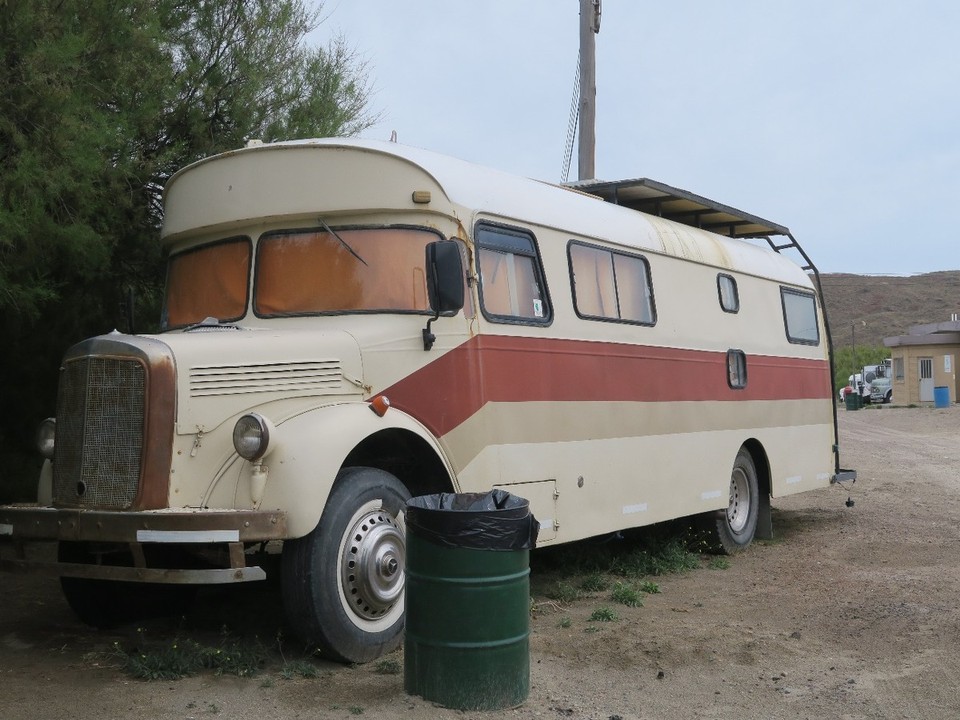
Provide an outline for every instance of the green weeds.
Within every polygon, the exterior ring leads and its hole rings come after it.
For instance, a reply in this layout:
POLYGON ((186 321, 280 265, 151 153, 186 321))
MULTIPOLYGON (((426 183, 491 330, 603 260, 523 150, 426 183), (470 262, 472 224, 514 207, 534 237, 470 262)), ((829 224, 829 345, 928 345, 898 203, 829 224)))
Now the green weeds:
POLYGON ((620 582, 617 582, 614 586, 611 595, 612 600, 628 607, 643 607, 643 601, 641 592, 632 585, 620 582))
POLYGON ((615 622, 618 618, 616 614, 611 608, 605 607, 600 607, 593 611, 589 618, 589 622, 615 622))
POLYGON ((399 674, 402 670, 402 665, 397 659, 391 658, 385 658, 378 661, 374 666, 374 670, 377 674, 392 675, 399 674))
POLYGON ((584 577, 580 584, 580 589, 589 593, 598 592, 602 592, 606 590, 610 587, 610 580, 605 576, 597 571, 584 577))
POLYGON ((129 651, 123 649, 118 642, 114 644, 114 653, 120 662, 122 669, 134 678, 149 680, 172 680, 196 674, 204 670, 211 670, 220 675, 234 675, 240 677, 248 677, 257 673, 266 660, 266 649, 257 641, 242 641, 224 638, 218 646, 207 646, 190 639, 178 637, 171 642, 161 643, 146 642, 141 629, 139 647, 129 651))
POLYGON ((314 679, 321 676, 321 672, 319 668, 308 660, 294 660, 285 662, 280 671, 280 676, 285 679, 290 680, 298 677, 308 679, 314 679))
POLYGON ((581 591, 568 581, 559 581, 546 593, 549 598, 563 604, 567 604, 578 600, 581 596, 581 591))
POLYGON ((710 559, 708 566, 710 569, 719 570, 724 570, 729 569, 731 565, 729 559, 723 556, 717 556, 710 559))

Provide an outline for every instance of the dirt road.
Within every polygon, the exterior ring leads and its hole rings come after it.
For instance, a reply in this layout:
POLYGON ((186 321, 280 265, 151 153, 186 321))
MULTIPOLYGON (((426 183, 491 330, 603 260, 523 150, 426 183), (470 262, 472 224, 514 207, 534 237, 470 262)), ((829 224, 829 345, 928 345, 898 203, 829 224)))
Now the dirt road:
MULTIPOLYGON (((118 668, 113 643, 128 647, 138 638, 135 627, 114 633, 96 632, 77 623, 61 598, 56 580, 0 575, 0 718, 250 718, 491 718, 655 719, 908 718, 956 720, 960 711, 960 408, 888 408, 839 413, 844 463, 861 474, 852 491, 855 507, 845 508, 848 492, 836 487, 774 502, 775 541, 758 543, 723 569, 709 568, 659 578, 661 593, 646 596, 643 608, 617 607, 617 622, 591 623, 587 618, 600 605, 611 605, 604 597, 587 597, 557 608, 543 602, 531 622, 531 692, 519 709, 469 714, 439 708, 403 693, 402 661, 399 652, 387 664, 352 667, 319 664, 320 677, 285 679, 277 641, 279 597, 270 586, 203 595, 190 623, 190 637, 215 639, 223 626, 257 632, 270 649, 266 666, 251 679, 205 674, 171 682, 132 680, 118 668)), ((144 626, 144 634, 173 637, 177 628, 157 622, 144 626)))

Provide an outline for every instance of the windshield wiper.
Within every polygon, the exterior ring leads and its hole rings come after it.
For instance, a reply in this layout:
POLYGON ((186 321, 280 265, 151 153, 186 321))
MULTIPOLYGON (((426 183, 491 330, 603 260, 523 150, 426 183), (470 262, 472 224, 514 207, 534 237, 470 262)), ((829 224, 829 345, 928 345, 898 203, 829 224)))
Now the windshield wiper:
POLYGON ((183 328, 183 332, 202 331, 206 331, 214 329, 223 330, 240 330, 239 326, 231 324, 224 324, 217 317, 208 316, 203 320, 183 328))
POLYGON ((370 267, 363 258, 338 234, 326 223, 322 217, 319 217, 319 221, 324 230, 335 237, 347 251, 348 251, 358 260, 366 266, 370 267))

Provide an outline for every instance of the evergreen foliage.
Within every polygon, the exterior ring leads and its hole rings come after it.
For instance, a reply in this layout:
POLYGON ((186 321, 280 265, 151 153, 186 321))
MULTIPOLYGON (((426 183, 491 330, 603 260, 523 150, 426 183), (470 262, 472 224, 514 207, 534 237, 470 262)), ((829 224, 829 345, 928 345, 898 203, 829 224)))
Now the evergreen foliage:
POLYGON ((834 372, 835 386, 838 390, 846 386, 850 375, 860 372, 861 367, 882 364, 884 360, 891 357, 891 349, 883 346, 858 345, 854 348, 850 346, 835 348, 834 359, 834 372))
MULTIPOLYGON (((6 348, 0 356, 1 396, 7 409, 0 421, 0 451, 31 476, 23 482, 32 490, 35 485, 33 435, 40 418, 54 414, 58 365, 65 350, 80 339, 125 327, 121 307, 134 296, 138 332, 156 329, 163 282, 163 260, 158 242, 163 185, 176 170, 207 155, 239 147, 251 136, 265 141, 356 134, 379 119, 367 110, 370 94, 365 65, 340 37, 323 47, 309 46, 306 36, 318 26, 320 7, 311 9, 301 0, 0 0, 0 328, 6 348)), ((8 473, 0 481, 0 501, 10 498, 8 473)))

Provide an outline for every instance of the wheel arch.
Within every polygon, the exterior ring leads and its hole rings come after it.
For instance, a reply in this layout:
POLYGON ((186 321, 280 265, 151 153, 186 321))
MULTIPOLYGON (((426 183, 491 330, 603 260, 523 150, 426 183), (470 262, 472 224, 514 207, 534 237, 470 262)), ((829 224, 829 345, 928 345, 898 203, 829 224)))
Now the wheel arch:
POLYGON ((361 466, 377 468, 392 474, 404 484, 413 496, 453 491, 450 473, 436 450, 424 437, 406 428, 392 427, 377 432, 365 438, 354 447, 343 461, 342 467, 354 467, 361 466))
POLYGON ((749 438, 743 445, 751 457, 757 477, 759 497, 758 517, 755 538, 768 540, 773 538, 771 506, 772 488, 772 479, 769 460, 766 450, 760 441, 755 438, 749 438))
POLYGON ((761 442, 755 438, 750 438, 745 441, 742 446, 750 453, 757 475, 759 490, 762 496, 771 497, 772 491, 771 474, 768 455, 761 442))
MULTIPOLYGON (((358 403, 331 406, 299 415, 277 425, 278 448, 263 459, 270 471, 260 508, 276 508, 286 512, 290 538, 303 537, 314 529, 319 521, 340 470, 347 467, 371 467, 386 471, 398 478, 413 495, 451 490, 454 474, 437 440, 414 418, 393 408, 382 418, 371 412, 368 405, 358 403)), ((245 462, 241 474, 241 486, 252 473, 251 463, 245 462)))

